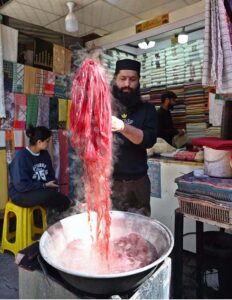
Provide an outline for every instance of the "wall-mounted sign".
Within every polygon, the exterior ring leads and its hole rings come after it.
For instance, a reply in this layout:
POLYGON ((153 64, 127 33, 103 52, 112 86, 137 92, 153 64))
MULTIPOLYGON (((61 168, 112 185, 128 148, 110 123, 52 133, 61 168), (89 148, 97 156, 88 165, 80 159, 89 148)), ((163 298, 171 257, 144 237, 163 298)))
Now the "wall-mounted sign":
POLYGON ((165 24, 169 23, 169 14, 164 14, 159 16, 158 16, 152 19, 136 25, 136 33, 142 32, 148 30, 162 25, 165 24))

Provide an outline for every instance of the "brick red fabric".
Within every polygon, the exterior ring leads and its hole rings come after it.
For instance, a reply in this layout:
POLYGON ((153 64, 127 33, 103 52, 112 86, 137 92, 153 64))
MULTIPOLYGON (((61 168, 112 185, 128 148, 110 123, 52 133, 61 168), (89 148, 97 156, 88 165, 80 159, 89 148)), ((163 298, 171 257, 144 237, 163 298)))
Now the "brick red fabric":
POLYGON ((192 144, 198 146, 206 146, 213 149, 220 150, 232 150, 232 140, 224 140, 220 138, 214 137, 201 137, 203 138, 198 138, 192 139, 192 144))

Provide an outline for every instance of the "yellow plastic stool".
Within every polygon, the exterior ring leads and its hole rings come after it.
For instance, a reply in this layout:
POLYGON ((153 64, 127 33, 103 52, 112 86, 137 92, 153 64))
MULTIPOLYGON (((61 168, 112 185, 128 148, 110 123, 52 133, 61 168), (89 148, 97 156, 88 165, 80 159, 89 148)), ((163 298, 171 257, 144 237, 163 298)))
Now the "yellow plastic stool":
POLYGON ((16 205, 12 202, 8 201, 5 208, 3 227, 2 238, 2 251, 7 250, 13 252, 15 256, 18 252, 31 244, 37 240, 34 239, 36 235, 41 234, 46 230, 47 226, 46 215, 46 210, 39 206, 28 208, 24 208, 16 205), (42 218, 42 227, 40 228, 35 225, 34 218, 34 210, 40 210, 42 218), (16 218, 15 230, 11 231, 12 222, 15 216, 15 220, 16 218))
POLYGON ((39 206, 35 206, 28 209, 28 214, 27 218, 28 222, 27 239, 27 244, 29 245, 38 240, 38 234, 40 237, 47 228, 47 218, 46 211, 43 207, 39 206), (42 219, 41 227, 38 227, 35 222, 34 213, 36 211, 40 211, 41 215, 41 221, 42 219))

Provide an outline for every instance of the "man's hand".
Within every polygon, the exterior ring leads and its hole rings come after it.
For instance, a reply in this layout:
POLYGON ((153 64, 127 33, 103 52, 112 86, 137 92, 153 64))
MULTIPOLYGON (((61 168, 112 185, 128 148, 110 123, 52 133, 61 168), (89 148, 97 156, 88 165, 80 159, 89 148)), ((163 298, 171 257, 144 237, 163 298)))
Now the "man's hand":
POLYGON ((52 181, 47 182, 43 185, 45 185, 45 187, 53 188, 57 188, 60 186, 56 184, 54 179, 53 181, 52 179, 52 181))
POLYGON ((114 116, 112 116, 112 131, 115 132, 121 132, 123 131, 125 127, 125 123, 123 121, 118 118, 114 116))

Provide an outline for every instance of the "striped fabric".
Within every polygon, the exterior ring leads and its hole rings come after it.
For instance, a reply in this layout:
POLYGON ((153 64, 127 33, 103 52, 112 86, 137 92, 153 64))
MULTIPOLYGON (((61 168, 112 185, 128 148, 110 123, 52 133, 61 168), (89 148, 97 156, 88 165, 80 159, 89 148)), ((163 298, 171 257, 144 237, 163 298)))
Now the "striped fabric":
POLYGON ((204 50, 203 71, 202 84, 205 86, 216 86, 216 93, 232 93, 232 49, 231 44, 229 24, 227 22, 227 15, 224 4, 224 0, 205 0, 205 29, 204 50))
POLYGON ((38 95, 43 95, 44 93, 45 78, 47 73, 47 71, 45 70, 36 68, 35 77, 35 94, 38 95))
POLYGON ((24 93, 27 94, 35 94, 35 90, 36 76, 36 68, 29 66, 25 65, 24 72, 24 93))
POLYGON ((25 129, 26 125, 26 119, 27 103, 27 99, 26 95, 22 94, 15 94, 15 111, 14 118, 13 127, 19 129, 25 129))
POLYGON ((30 127, 29 126, 29 125, 33 125, 35 127, 37 125, 38 109, 38 96, 36 95, 28 95, 27 98, 27 106, 26 123, 26 128, 30 127))
POLYGON ((44 126, 49 128, 49 105, 50 100, 48 96, 38 96, 38 113, 37 122, 37 126, 44 126))
POLYGON ((16 93, 23 93, 24 91, 24 66, 23 64, 15 63, 13 65, 13 92, 16 93))

